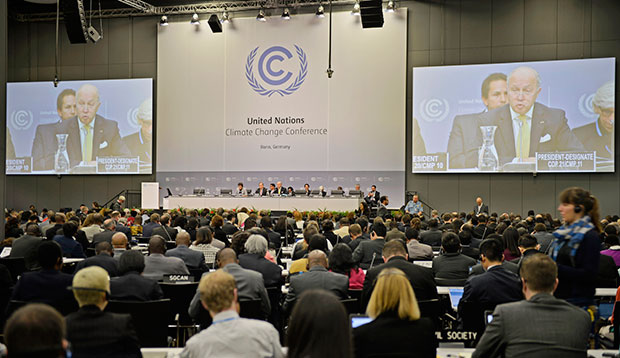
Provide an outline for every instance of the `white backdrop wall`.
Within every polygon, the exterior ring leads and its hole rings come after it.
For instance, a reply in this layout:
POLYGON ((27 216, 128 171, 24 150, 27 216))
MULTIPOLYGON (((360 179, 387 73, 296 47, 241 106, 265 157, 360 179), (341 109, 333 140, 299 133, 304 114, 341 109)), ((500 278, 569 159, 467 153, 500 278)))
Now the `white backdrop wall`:
POLYGON ((390 196, 391 206, 402 205, 404 198, 406 81, 407 9, 403 8, 396 13, 385 15, 385 26, 380 29, 362 29, 359 18, 344 12, 333 13, 333 79, 326 76, 328 52, 328 18, 320 19, 312 15, 297 15, 286 21, 274 16, 263 23, 251 18, 238 18, 223 26, 223 33, 213 34, 205 22, 197 27, 184 22, 158 29, 157 134, 157 176, 162 185, 179 194, 189 193, 194 188, 203 187, 212 194, 223 188, 233 188, 239 180, 254 189, 258 181, 271 182, 282 180, 285 186, 301 188, 306 181, 314 188, 323 185, 330 189, 342 186, 346 191, 359 182, 364 190, 375 183, 381 192, 390 196), (283 124, 276 123, 278 118, 286 118, 283 124), (262 124, 260 118, 272 121, 262 124))

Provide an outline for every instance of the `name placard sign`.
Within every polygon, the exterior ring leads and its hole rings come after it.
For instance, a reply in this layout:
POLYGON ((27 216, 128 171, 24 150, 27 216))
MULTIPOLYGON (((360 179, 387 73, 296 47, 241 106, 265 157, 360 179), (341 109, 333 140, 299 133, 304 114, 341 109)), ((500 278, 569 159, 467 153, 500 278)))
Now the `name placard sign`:
POLYGON ((595 171, 596 167, 596 152, 587 152, 563 152, 541 153, 536 153, 536 172, 553 172, 576 171, 595 171))
POLYGON ((136 174, 139 173, 139 157, 97 157, 96 164, 97 162, 96 171, 98 173, 104 174, 111 173, 117 174, 120 173, 132 173, 136 174))
POLYGON ((6 159, 6 174, 13 174, 32 173, 32 157, 19 157, 14 159, 6 159))

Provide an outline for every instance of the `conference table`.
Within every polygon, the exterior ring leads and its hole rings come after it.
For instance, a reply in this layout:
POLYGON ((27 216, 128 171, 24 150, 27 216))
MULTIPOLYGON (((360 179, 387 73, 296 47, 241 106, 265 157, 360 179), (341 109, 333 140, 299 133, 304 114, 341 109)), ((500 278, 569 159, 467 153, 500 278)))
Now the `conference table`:
POLYGON ((293 210, 302 211, 353 211, 359 208, 360 202, 363 198, 355 197, 338 196, 318 197, 295 196, 289 197, 265 197, 251 196, 247 197, 227 196, 210 196, 189 195, 185 196, 170 196, 163 199, 163 209, 188 208, 192 209, 211 208, 223 208, 228 209, 245 207, 249 209, 254 208, 258 210, 285 211, 293 210))

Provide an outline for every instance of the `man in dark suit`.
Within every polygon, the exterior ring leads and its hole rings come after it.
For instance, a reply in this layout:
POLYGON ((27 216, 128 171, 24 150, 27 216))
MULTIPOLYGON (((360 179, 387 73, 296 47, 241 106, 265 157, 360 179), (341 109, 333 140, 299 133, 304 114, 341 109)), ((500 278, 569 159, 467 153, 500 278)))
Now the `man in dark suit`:
POLYGON ((268 190, 264 187, 264 183, 263 182, 259 182, 259 186, 257 190, 255 192, 256 195, 261 196, 267 196, 268 194, 268 190))
POLYGON ((583 146, 571 131, 567 124, 564 110, 549 108, 535 101, 541 91, 539 73, 531 67, 521 66, 512 71, 508 78, 508 104, 485 113, 480 116, 480 125, 493 125, 498 127, 495 133, 494 141, 498 156, 500 165, 511 162, 517 157, 520 161, 534 161, 535 152, 574 151, 584 151, 583 146))
POLYGON ((62 252, 59 244, 53 241, 43 241, 38 247, 38 260, 42 268, 41 271, 29 272, 22 274, 13 291, 11 299, 20 301, 46 303, 54 307, 63 313, 68 313, 66 308, 75 304, 72 294, 67 288, 71 285, 73 276, 62 272, 62 252))
POLYGON ((154 280, 143 277, 142 274, 145 268, 145 261, 144 257, 140 252, 133 250, 129 250, 121 255, 119 262, 119 271, 122 276, 111 278, 110 282, 111 294, 111 299, 117 300, 138 301, 147 301, 163 299, 163 293, 158 283, 154 280))
MULTIPOLYGON (((453 121, 448 144, 448 148, 450 169, 465 168, 475 168, 478 164, 478 151, 481 140, 481 132, 477 124, 480 113, 455 116, 453 121)), ((507 79, 505 74, 501 73, 493 73, 486 78, 482 84, 482 100, 485 105, 487 110, 491 110, 497 108, 506 104, 508 99, 507 88, 507 79)))
POLYGON ((120 357, 141 357, 140 345, 129 314, 117 314, 104 311, 110 294, 110 279, 105 270, 97 266, 93 266, 82 269, 75 274, 71 287, 74 295, 79 304, 80 309, 66 317, 67 331, 67 338, 72 344, 71 349, 75 356, 120 357))
POLYGON ((472 233, 474 237, 480 240, 484 240, 487 236, 493 232, 487 226, 487 219, 486 215, 482 214, 477 216, 478 224, 474 228, 472 233))
POLYGON ((33 271, 39 269, 40 267, 37 256, 37 251, 38 245, 42 242, 43 238, 40 237, 41 233, 38 224, 32 223, 27 225, 26 230, 26 234, 15 240, 12 245, 10 256, 11 258, 20 257, 24 258, 26 269, 29 271, 33 271))
POLYGON ((238 231, 239 231, 238 227, 235 224, 236 219, 236 215, 235 214, 231 212, 226 216, 226 220, 223 226, 222 227, 222 231, 223 231, 228 235, 232 235, 238 231))
POLYGON ((56 213, 54 216, 54 225, 48 228, 47 229, 44 234, 48 240, 53 240, 54 236, 56 236, 59 230, 61 230, 66 218, 64 214, 62 213, 56 213))
POLYGON ((90 162, 95 161, 97 157, 112 156, 125 156, 130 154, 128 150, 121 140, 117 122, 97 115, 97 111, 100 105, 99 93, 96 87, 90 84, 84 84, 77 92, 76 101, 77 115, 59 124, 56 129, 56 134, 68 134, 67 143, 67 151, 69 158, 70 166, 73 167, 77 165, 81 162, 90 162))
POLYGON ((93 266, 97 266, 101 267, 107 271, 109 276, 112 277, 118 276, 118 265, 117 261, 112 257, 113 253, 113 248, 111 244, 106 241, 98 242, 95 248, 96 255, 88 258, 78 263, 76 267, 75 272, 79 271, 83 268, 93 266))
POLYGON ((499 304, 521 300, 523 297, 518 276, 502 267, 503 255, 503 245, 501 241, 497 239, 486 239, 480 244, 481 263, 486 272, 482 274, 474 276, 470 276, 465 285, 463 295, 458 307, 459 315, 463 317, 463 302, 492 303, 499 304))
POLYGON ((42 170, 50 170, 54 169, 54 164, 55 154, 58 148, 56 136, 56 128, 58 124, 75 116, 76 114, 76 98, 74 89, 65 89, 57 96, 57 112, 60 118, 60 122, 45 124, 41 124, 37 126, 32 146, 31 155, 33 159, 33 170, 37 171, 42 170))
POLYGON ((370 240, 364 240, 360 242, 353 252, 353 261, 359 263, 360 267, 364 269, 368 269, 372 266, 381 264, 383 261, 381 254, 385 243, 385 237, 387 230, 384 224, 380 222, 372 224, 370 236, 370 240))
POLYGON ((111 243, 113 237, 115 233, 115 227, 116 225, 113 219, 106 219, 103 224, 104 230, 103 232, 95 234, 93 237, 93 240, 91 246, 94 247, 100 242, 107 242, 111 243))
POLYGON ((442 233, 438 226, 438 219, 431 219, 428 223, 429 230, 422 231, 419 236, 422 243, 429 245, 433 247, 437 247, 441 246, 442 233))
POLYGON ((368 193, 364 199, 368 204, 371 207, 376 207, 378 203, 380 198, 380 194, 381 193, 376 190, 376 185, 372 185, 371 187, 371 191, 368 193))
POLYGON ((153 235, 149 241, 149 255, 145 259, 145 265, 144 276, 157 281, 162 280, 164 275, 170 275, 174 274, 181 275, 185 274, 189 276, 189 272, 183 260, 176 257, 168 257, 164 256, 166 250, 166 246, 164 238, 158 235, 153 235))
POLYGON ((169 226, 170 220, 170 215, 164 214, 160 220, 160 226, 153 229, 151 236, 159 235, 167 241, 174 241, 177 235, 177 231, 169 226))
POLYGON ((152 213, 150 217, 149 222, 143 226, 143 231, 142 236, 145 237, 150 237, 152 234, 152 230, 155 228, 160 226, 160 215, 156 213, 152 213))
POLYGON ((135 133, 129 135, 122 138, 122 141, 129 151, 131 156, 138 156, 141 163, 148 164, 152 163, 152 99, 150 98, 141 103, 136 116, 137 121, 141 128, 135 133))
POLYGON ((322 289, 331 292, 341 299, 348 299, 348 294, 349 280, 347 276, 329 271, 327 269, 327 258, 325 253, 320 250, 313 250, 308 256, 308 265, 309 271, 303 274, 291 277, 289 289, 283 307, 286 312, 290 312, 298 297, 305 291, 315 289, 322 289))
POLYGON ((269 242, 274 245, 275 248, 280 248, 281 244, 281 237, 280 233, 275 232, 272 230, 273 226, 272 222, 271 217, 267 216, 263 216, 260 220, 260 224, 261 228, 265 230, 268 234, 269 242))
POLYGON ((475 215, 479 215, 482 213, 486 213, 487 215, 489 214, 489 210, 488 205, 484 204, 483 200, 481 197, 477 197, 476 200, 476 204, 473 208, 473 211, 475 215))
POLYGON ((540 245, 540 250, 543 254, 547 252, 551 244, 555 238, 552 233, 547 232, 546 224, 542 223, 537 223, 534 227, 534 231, 532 235, 534 236, 540 245))
POLYGON ((264 258, 268 248, 268 244, 266 239, 260 235, 252 234, 247 240, 245 244, 246 253, 239 256, 239 265, 243 268, 256 271, 261 273, 264 281, 265 287, 280 287, 284 282, 284 278, 282 275, 282 270, 278 265, 264 258))
POLYGON ((433 259, 432 268, 435 278, 449 280, 465 280, 469 275, 469 271, 472 266, 476 264, 476 260, 461 253, 461 247, 458 235, 452 232, 447 232, 443 234, 442 241, 442 253, 433 259))
POLYGON ((389 198, 386 196, 381 196, 380 198, 378 207, 377 212, 377 217, 385 218, 385 217, 388 213, 387 205, 389 204, 389 198))
POLYGON ((518 302, 502 304, 495 308, 492 321, 488 325, 477 346, 471 358, 488 357, 504 357, 508 358, 528 356, 533 358, 562 357, 583 357, 587 356, 587 351, 591 321, 589 315, 582 309, 552 296, 558 284, 557 275, 558 271, 555 262, 546 255, 537 254, 524 261, 521 270, 521 278, 522 288, 525 299, 518 302))
POLYGON ((366 306, 375 287, 376 279, 383 269, 388 268, 397 268, 404 272, 411 284, 418 301, 438 298, 437 289, 431 269, 413 264, 407 261, 408 256, 404 245, 396 239, 385 244, 382 253, 383 258, 386 263, 375 267, 367 271, 363 286, 362 301, 362 307, 366 306))
POLYGON ((169 250, 165 253, 165 256, 170 257, 177 257, 183 260, 188 268, 197 269, 207 270, 204 256, 201 251, 193 250, 189 248, 190 242, 190 237, 189 233, 185 232, 180 232, 175 239, 176 243, 176 248, 169 250))

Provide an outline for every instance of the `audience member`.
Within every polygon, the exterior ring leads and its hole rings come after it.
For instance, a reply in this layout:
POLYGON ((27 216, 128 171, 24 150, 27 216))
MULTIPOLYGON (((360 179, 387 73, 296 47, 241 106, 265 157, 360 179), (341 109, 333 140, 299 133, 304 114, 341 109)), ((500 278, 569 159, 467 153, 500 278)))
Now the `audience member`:
POLYGON ((95 266, 99 266, 106 270, 109 276, 112 277, 118 276, 118 262, 113 258, 114 252, 111 244, 107 242, 103 241, 98 243, 95 247, 95 256, 90 257, 78 263, 75 270, 76 272, 86 267, 95 266))
POLYGON ((540 244, 538 244, 537 239, 532 235, 527 234, 520 237, 518 242, 518 246, 522 256, 512 261, 518 264, 519 270, 520 271, 523 261, 528 257, 535 254, 540 253, 539 248, 540 250, 540 244))
MULTIPOLYGON (((235 277, 221 268, 214 273, 206 274, 200 281, 198 292, 200 304, 208 311, 213 320, 212 324, 206 329, 190 338, 181 354, 182 358, 193 358, 217 356, 226 357, 282 357, 283 353, 280 345, 278 332, 271 324, 261 321, 241 318, 238 314, 239 283, 235 277)), ((224 249, 220 255, 229 252, 234 256, 234 251, 230 249, 224 249)))
POLYGON ((435 358, 438 345, 433 322, 427 318, 421 318, 420 312, 414 291, 411 286, 408 276, 402 271, 396 268, 387 267, 382 269, 379 274, 367 308, 367 314, 374 320, 353 330, 355 355, 357 358, 384 356, 410 356, 414 351, 416 357, 422 357, 435 358))
POLYGON ((356 224, 360 226, 361 230, 361 236, 357 237, 349 243, 349 245, 353 251, 354 252, 361 242, 366 240, 370 240, 370 235, 368 231, 369 229, 368 224, 369 226, 368 220, 366 216, 362 216, 356 220, 356 224))
POLYGON ((386 237, 385 238, 386 242, 389 241, 396 239, 399 239, 404 242, 406 241, 406 237, 404 233, 399 229, 399 223, 396 219, 392 219, 389 223, 390 230, 386 233, 386 237))
POLYGON ((266 287, 276 287, 279 289, 284 282, 284 278, 282 275, 282 270, 279 266, 265 258, 265 254, 267 253, 268 245, 267 240, 260 235, 252 234, 245 243, 245 247, 246 253, 238 256, 239 261, 239 265, 245 269, 253 270, 262 274, 265 286, 266 287))
POLYGON ((63 256, 71 258, 86 258, 82 246, 74 238, 75 232, 76 234, 78 227, 72 222, 70 221, 62 225, 62 234, 54 236, 53 240, 57 242, 61 247, 63 254, 63 256))
POLYGON ((85 220, 82 226, 82 230, 84 231, 89 242, 92 243, 93 241, 94 235, 102 232, 105 230, 102 228, 103 222, 103 216, 98 213, 92 213, 87 215, 85 220))
POLYGON ((311 357, 332 358, 353 358, 351 331, 347 314, 343 306, 333 293, 322 290, 309 290, 302 294, 292 313, 287 333, 288 358, 307 358, 311 357))
POLYGON ((525 356, 529 358, 568 357, 586 357, 591 322, 590 318, 586 312, 560 299, 553 297, 554 292, 558 285, 558 270, 555 264, 548 256, 541 254, 534 254, 524 260, 520 270, 523 293, 526 299, 522 301, 498 305, 493 314, 493 319, 488 325, 473 354, 472 358, 495 357, 504 357, 508 358, 525 356))
POLYGON ((559 197, 560 204, 558 208, 563 219, 564 224, 553 233, 555 239, 550 248, 550 256, 558 265, 559 286, 555 292, 556 297, 565 299, 569 302, 579 306, 589 306, 593 304, 596 282, 593 278, 597 275, 599 263, 600 249, 600 242, 599 238, 600 224, 598 200, 587 191, 577 187, 573 187, 564 190, 559 197))
POLYGON ((382 250, 385 243, 386 228, 384 224, 380 222, 372 224, 370 240, 362 241, 357 247, 353 253, 353 261, 359 264, 361 268, 366 269, 372 268, 372 266, 381 264, 383 261, 381 255, 382 250))
POLYGON ((362 238, 362 229, 360 225, 356 223, 355 224, 349 225, 347 229, 348 229, 348 235, 343 236, 340 242, 347 244, 351 247, 352 251, 354 250, 353 243, 355 240, 359 240, 356 242, 359 243, 362 238))
POLYGON ((396 268, 404 272, 408 278, 413 289, 420 300, 428 300, 438 298, 437 289, 433 275, 432 270, 428 268, 412 264, 407 261, 407 253, 404 245, 398 241, 391 241, 384 246, 382 253, 385 263, 367 271, 364 282, 362 298, 362 307, 365 307, 374 289, 377 277, 381 271, 386 268, 396 268))
POLYGON ((503 231, 502 237, 504 245, 504 250, 503 252, 505 261, 512 261, 519 258, 521 254, 518 248, 518 242, 520 235, 515 227, 510 226, 503 231))
MULTIPOLYGON (((328 250, 328 242, 326 238, 321 234, 314 234, 310 239, 306 251, 311 252, 315 250, 320 250, 327 254, 328 250)), ((308 254, 305 254, 303 258, 293 261, 289 269, 289 275, 291 276, 308 271, 308 254)))
MULTIPOLYGON (((217 247, 214 242, 212 230, 207 226, 204 227, 200 227, 196 232, 196 239, 189 248, 196 251, 201 253, 204 257, 205 264, 212 267, 215 262, 215 258, 218 251, 225 246, 222 242, 221 247, 217 247)), ((239 232, 235 234, 236 236, 239 232)))
POLYGON ((160 224, 158 227, 154 227, 151 232, 151 237, 157 235, 161 237, 167 241, 174 241, 176 238, 177 232, 174 228, 170 227, 170 223, 171 217, 167 214, 163 214, 160 219, 160 224))
POLYGON ((323 289, 332 292, 337 296, 342 299, 348 298, 348 290, 349 284, 347 276, 327 271, 327 258, 325 252, 318 250, 312 250, 308 256, 308 271, 302 275, 294 276, 290 278, 290 285, 283 307, 286 312, 290 312, 298 297, 305 291, 313 289, 323 289))
POLYGON ((143 229, 142 236, 145 237, 150 237, 152 234, 152 230, 155 228, 160 226, 159 219, 160 221, 160 215, 156 213, 154 213, 150 215, 149 222, 144 225, 143 224, 143 229))
POLYGON ((139 342, 129 314, 117 314, 104 311, 110 294, 110 279, 106 271, 100 267, 92 266, 78 271, 73 278, 72 292, 80 307, 79 311, 69 314, 66 319, 67 331, 67 338, 71 344, 71 349, 74 357, 142 357, 139 342))
POLYGON ((349 289, 356 290, 362 289, 365 277, 364 271, 357 266, 352 258, 352 250, 347 244, 339 243, 332 250, 329 255, 329 270, 333 272, 343 274, 349 278, 349 289))
POLYGON ((332 220, 330 219, 326 220, 324 220, 322 224, 323 234, 330 243, 331 243, 332 247, 336 245, 337 244, 339 240, 339 236, 337 235, 333 232, 334 228, 334 224, 332 220))
POLYGON ((486 272, 479 275, 471 276, 465 284, 463 295, 459 303, 458 308, 459 313, 462 317, 463 302, 470 302, 499 304, 521 300, 523 297, 518 276, 502 267, 503 255, 503 243, 497 239, 490 238, 484 240, 480 245, 481 260, 482 266, 486 272))
POLYGON ((552 233, 547 232, 547 228, 545 224, 539 222, 534 225, 534 230, 532 234, 537 240, 540 245, 540 252, 544 253, 548 253, 549 248, 554 239, 554 237, 552 233))
POLYGON ((451 232, 447 232, 443 234, 442 241, 442 249, 441 254, 433 259, 432 268, 434 275, 436 279, 455 280, 466 280, 469 275, 470 268, 476 264, 476 260, 464 255, 460 252, 461 247, 458 235, 451 232))
POLYGON ((111 278, 110 283, 111 295, 111 299, 117 300, 134 301, 148 301, 163 299, 163 293, 158 283, 154 280, 143 277, 142 274, 145 268, 145 258, 140 252, 131 250, 123 254, 118 261, 119 267, 119 272, 121 276, 111 278))
POLYGON ((127 238, 124 233, 120 232, 116 232, 112 237, 113 256, 115 260, 119 260, 121 255, 126 251, 127 251, 128 246, 128 242, 127 238))
POLYGON ((409 226, 405 232, 406 239, 409 258, 413 260, 429 260, 433 259, 434 254, 431 246, 418 242, 419 232, 415 229, 409 226))
POLYGON ((145 267, 143 276, 158 281, 163 280, 163 275, 178 274, 190 274, 183 260, 176 257, 167 257, 164 255, 166 251, 166 245, 163 237, 154 234, 149 241, 149 255, 145 259, 145 267))
POLYGON ((205 261, 205 256, 200 252, 189 248, 190 242, 190 234, 185 231, 177 234, 175 241, 176 241, 176 248, 168 251, 165 254, 165 256, 170 257, 176 257, 182 259, 185 264, 188 268, 206 270, 207 268, 205 261))
MULTIPOLYGON (((222 228, 224 223, 224 221, 223 217, 219 215, 215 215, 212 219, 210 223, 210 226, 213 232, 213 234, 214 238, 224 243, 225 247, 229 247, 230 243, 225 232, 224 232, 222 228)), ((245 229, 250 229, 246 227, 245 229)))
POLYGON ((44 304, 30 304, 15 311, 8 320, 4 329, 4 341, 6 345, 8 357, 15 358, 54 358, 67 357, 67 350, 69 345, 66 339, 66 334, 65 319, 53 308, 44 304))
POLYGON ((419 236, 420 236, 420 241, 423 243, 433 247, 440 247, 441 245, 442 232, 438 227, 438 219, 431 219, 428 223, 429 230, 421 232, 419 236))
MULTIPOLYGON (((605 237, 605 242, 608 246, 608 249, 604 250, 600 252, 602 255, 606 255, 612 257, 617 267, 620 267, 620 241, 618 237, 614 235, 610 235, 605 237)), ((13 244, 13 250, 15 250, 16 241, 13 244)), ((12 250, 11 256, 13 252, 12 250)))
POLYGON ((42 240, 39 226, 35 223, 31 223, 26 226, 26 234, 13 241, 11 252, 9 257, 14 258, 20 257, 24 258, 25 266, 28 271, 38 270, 40 267, 37 257, 37 249, 42 240))
MULTIPOLYGON (((239 264, 235 252, 229 248, 225 248, 218 253, 217 262, 217 266, 233 276, 238 292, 239 299, 246 300, 261 300, 261 305, 263 316, 268 317, 271 311, 271 307, 267 292, 264 283, 262 275, 255 271, 242 268, 239 264)), ((200 292, 198 290, 192 300, 188 311, 191 317, 197 318, 199 314, 200 302, 200 292)), ((203 277, 210 274, 206 272, 203 277)))
POLYGON ((102 242, 111 242, 112 238, 115 233, 115 224, 114 220, 110 219, 106 219, 103 224, 104 231, 94 234, 91 247, 95 247, 97 243, 102 242))

